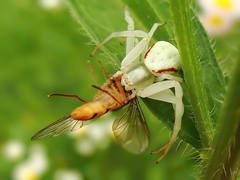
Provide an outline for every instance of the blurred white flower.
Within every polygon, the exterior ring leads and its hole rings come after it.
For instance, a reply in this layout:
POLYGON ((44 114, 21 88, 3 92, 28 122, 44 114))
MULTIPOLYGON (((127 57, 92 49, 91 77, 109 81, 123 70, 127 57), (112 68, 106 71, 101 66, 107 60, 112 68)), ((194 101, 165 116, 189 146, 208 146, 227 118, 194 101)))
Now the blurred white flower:
POLYGON ((49 9, 59 7, 63 5, 63 0, 39 0, 40 6, 46 9, 49 9))
POLYGON ((89 125, 89 130, 86 132, 88 135, 90 137, 96 142, 100 141, 106 138, 107 137, 109 137, 109 134, 112 134, 112 119, 110 120, 111 119, 102 121, 101 120, 96 123, 95 123, 90 126, 89 125))
POLYGON ((4 145, 2 151, 4 156, 10 160, 17 160, 21 158, 24 154, 25 150, 25 146, 24 145, 21 141, 17 140, 9 140, 11 141, 7 141, 4 145))
POLYGON ((87 156, 89 156, 93 155, 96 149, 95 147, 96 147, 93 141, 89 138, 83 137, 85 138, 81 138, 83 139, 77 141, 75 145, 75 147, 76 151, 82 155, 87 156))
POLYGON ((240 1, 238 0, 198 0, 199 4, 203 11, 212 11, 213 9, 217 10, 222 13, 229 13, 233 16, 239 17, 240 13, 240 1))
POLYGON ((212 35, 219 35, 224 34, 231 30, 236 21, 240 18, 240 1, 238 0, 198 0, 200 6, 202 10, 201 14, 200 15, 200 19, 202 22, 205 28, 211 36, 212 35))
POLYGON ((32 180, 39 179, 39 178, 46 170, 48 166, 48 163, 45 151, 42 146, 38 145, 33 145, 35 146, 30 147, 29 158, 23 162, 19 164, 14 168, 13 173, 13 180, 32 180))
POLYGON ((54 180, 83 180, 83 179, 82 175, 78 172, 74 170, 68 170, 60 169, 62 170, 58 170, 55 174, 54 176, 54 180))
POLYGON ((107 114, 87 126, 73 133, 68 134, 70 135, 70 136, 78 139, 76 143, 75 148, 77 152, 83 155, 87 155, 89 156, 95 153, 96 150, 103 149, 107 148, 111 140, 112 134, 112 130, 111 125, 112 127, 112 119, 113 119, 111 115, 107 114))
POLYGON ((237 20, 230 15, 228 14, 223 14, 213 10, 212 12, 206 12, 200 15, 200 19, 203 24, 203 25, 207 31, 210 35, 221 35, 226 33, 230 31, 235 23, 236 21, 237 20))
POLYGON ((13 180, 37 180, 39 175, 37 173, 33 167, 32 167, 30 163, 26 161, 26 162, 20 164, 14 169, 13 176, 13 180))

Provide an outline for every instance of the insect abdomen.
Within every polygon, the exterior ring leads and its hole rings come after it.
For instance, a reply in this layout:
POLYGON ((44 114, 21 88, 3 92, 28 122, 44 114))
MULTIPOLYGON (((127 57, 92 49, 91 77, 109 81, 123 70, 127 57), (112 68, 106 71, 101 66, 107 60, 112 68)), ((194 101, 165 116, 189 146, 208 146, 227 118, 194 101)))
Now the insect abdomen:
POLYGON ((77 108, 70 113, 71 117, 76 120, 87 120, 95 118, 100 116, 108 112, 109 109, 105 107, 104 106, 101 102, 95 101, 94 101, 85 104, 77 108))

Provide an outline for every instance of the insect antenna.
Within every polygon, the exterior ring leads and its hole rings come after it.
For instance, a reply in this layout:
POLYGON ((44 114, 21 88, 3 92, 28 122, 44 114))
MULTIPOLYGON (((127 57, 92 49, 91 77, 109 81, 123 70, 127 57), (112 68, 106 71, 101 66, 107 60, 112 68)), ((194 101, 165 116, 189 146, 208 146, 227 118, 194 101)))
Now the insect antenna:
POLYGON ((47 97, 56 96, 62 96, 66 97, 75 98, 85 103, 86 103, 88 102, 82 99, 78 96, 75 94, 50 94, 46 96, 49 96, 47 97))

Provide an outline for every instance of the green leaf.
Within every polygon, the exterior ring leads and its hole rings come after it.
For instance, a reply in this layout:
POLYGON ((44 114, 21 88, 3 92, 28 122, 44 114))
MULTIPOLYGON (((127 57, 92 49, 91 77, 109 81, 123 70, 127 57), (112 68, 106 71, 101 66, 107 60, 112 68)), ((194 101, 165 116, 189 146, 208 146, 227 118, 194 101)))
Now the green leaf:
POLYGON ((223 179, 221 180, 230 179, 236 179, 236 175, 238 174, 238 170, 240 163, 239 158, 240 160, 240 145, 238 142, 240 135, 240 95, 239 91, 240 77, 240 73, 239 69, 240 65, 240 57, 237 63, 236 62, 235 70, 231 79, 230 82, 227 93, 226 98, 224 102, 223 108, 217 128, 212 147, 212 151, 208 153, 208 159, 206 160, 207 168, 205 169, 203 179, 211 179, 215 180, 223 179))
MULTIPOLYGON (((121 18, 124 16, 123 11, 117 7, 115 3, 108 2, 109 11, 106 13, 105 9, 102 9, 102 1, 92 1, 82 2, 78 0, 66 0, 72 16, 80 25, 80 32, 85 36, 89 37, 90 41, 88 44, 93 46, 93 50, 96 45, 100 43, 103 38, 107 37, 109 34, 117 29, 121 30, 121 26, 118 25, 122 25, 122 27, 125 27, 124 18, 121 18), (114 15, 115 21, 112 22, 108 21, 109 17, 113 17, 114 15), (120 16, 116 16, 117 13, 120 16)), ((109 43, 105 46, 101 48, 104 53, 105 60, 106 58, 109 62, 109 58, 114 65, 119 67, 120 63, 119 58, 119 54, 121 55, 121 50, 119 51, 119 44, 109 43), (115 52, 119 52, 117 56, 115 52)))
MULTIPOLYGON (((226 86, 225 84, 223 75, 218 65, 207 36, 203 28, 196 17, 193 13, 190 8, 190 4, 188 0, 170 0, 172 15, 173 13, 174 31, 175 29, 176 38, 182 61, 182 66, 184 74, 184 79, 187 87, 187 91, 186 91, 189 95, 189 100, 193 108, 195 118, 194 122, 201 138, 202 143, 203 147, 207 149, 212 142, 214 130, 215 130, 215 123, 220 113, 221 108, 221 104, 225 91, 226 86)), ((202 158, 205 158, 205 152, 202 152, 202 158)))
POLYGON ((202 74, 202 78, 203 80, 207 98, 209 103, 210 114, 213 120, 214 125, 218 124, 215 122, 219 119, 223 101, 225 96, 226 90, 226 84, 225 79, 216 58, 212 48, 212 46, 209 41, 209 39, 202 25, 192 10, 191 12, 190 10, 191 16, 196 18, 192 18, 194 36, 197 49, 198 60, 201 68, 202 74))

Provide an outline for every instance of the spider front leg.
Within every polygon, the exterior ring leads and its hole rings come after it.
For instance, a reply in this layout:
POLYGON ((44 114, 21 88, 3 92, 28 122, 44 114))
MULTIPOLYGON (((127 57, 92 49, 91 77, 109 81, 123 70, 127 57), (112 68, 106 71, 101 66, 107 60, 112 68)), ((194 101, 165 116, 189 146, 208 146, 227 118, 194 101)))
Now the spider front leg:
MULTIPOLYGON (((134 21, 131 16, 129 10, 127 6, 125 6, 125 12, 124 10, 125 17, 125 21, 126 21, 128 25, 127 30, 129 31, 133 31, 134 29, 134 21)), ((134 48, 135 44, 135 37, 127 37, 126 40, 126 55, 134 48)))
MULTIPOLYGON (((149 42, 151 39, 154 33, 158 27, 163 25, 166 23, 154 23, 154 24, 149 32, 146 37, 141 37, 143 38, 140 42, 136 44, 136 45, 127 55, 122 61, 121 66, 121 70, 123 70, 133 63, 134 63, 135 60, 138 59, 141 54, 144 56, 147 51, 148 46, 149 42)), ((140 37, 142 36, 134 36, 136 37, 140 37)), ((136 29, 135 31, 137 31, 136 29)), ((131 32, 130 30, 129 32, 131 32)))
POLYGON ((115 32, 112 33, 105 39, 99 44, 97 46, 93 51, 91 54, 91 56, 95 56, 94 55, 98 49, 99 49, 103 46, 109 41, 113 38, 122 37, 127 37, 125 38, 131 37, 136 38, 134 37, 147 38, 148 36, 149 35, 145 32, 141 30, 128 31, 127 29, 127 31, 123 31, 115 32))
POLYGON ((164 158, 175 141, 181 128, 182 117, 184 110, 184 106, 182 100, 183 92, 180 83, 174 80, 165 80, 167 81, 158 82, 151 85, 146 88, 137 94, 141 97, 148 97, 148 98, 166 102, 171 103, 175 106, 175 120, 173 128, 172 134, 168 143, 156 150, 151 152, 153 154, 158 153, 164 150, 164 151, 163 155, 158 158, 156 162, 158 163, 160 161, 164 158), (167 93, 170 88, 174 88, 175 90, 175 95, 170 94, 172 93, 167 93))
POLYGON ((142 40, 138 43, 136 45, 133 49, 129 49, 133 47, 127 47, 126 50, 127 55, 126 56, 122 61, 121 66, 121 70, 123 70, 126 68, 137 59, 138 59, 141 54, 145 55, 148 45, 148 44, 154 33, 158 27, 163 25, 166 23, 155 23, 152 27, 149 33, 147 33, 141 30, 131 30, 116 32, 114 32, 111 34, 103 41, 97 46, 91 54, 91 56, 95 56, 94 55, 98 49, 99 49, 110 40, 113 38, 120 37, 126 37, 129 42, 130 40, 130 43, 133 43, 133 37, 134 39, 138 38, 142 38, 142 40))

